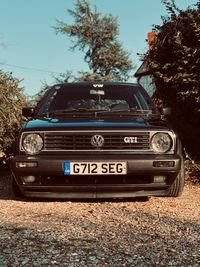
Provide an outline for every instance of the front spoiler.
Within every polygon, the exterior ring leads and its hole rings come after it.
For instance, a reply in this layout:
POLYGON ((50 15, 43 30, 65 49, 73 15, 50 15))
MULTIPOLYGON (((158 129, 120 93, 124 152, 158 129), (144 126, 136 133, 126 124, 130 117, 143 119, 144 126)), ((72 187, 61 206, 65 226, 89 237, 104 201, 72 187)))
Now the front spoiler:
POLYGON ((119 198, 130 198, 143 197, 158 196, 156 197, 166 196, 166 191, 164 190, 159 190, 157 191, 147 191, 127 192, 112 192, 106 193, 108 192, 89 192, 69 193, 64 193, 44 192, 24 192, 23 195, 24 197, 35 198, 40 198, 59 199, 100 199, 119 198))
POLYGON ((170 187, 164 183, 147 185, 142 184, 132 185, 134 184, 128 185, 104 185, 98 186, 88 185, 77 187, 79 186, 57 186, 53 187, 43 186, 23 186, 22 195, 26 197, 46 198, 75 199, 95 199, 118 198, 129 198, 149 196, 165 196, 168 188, 170 187))

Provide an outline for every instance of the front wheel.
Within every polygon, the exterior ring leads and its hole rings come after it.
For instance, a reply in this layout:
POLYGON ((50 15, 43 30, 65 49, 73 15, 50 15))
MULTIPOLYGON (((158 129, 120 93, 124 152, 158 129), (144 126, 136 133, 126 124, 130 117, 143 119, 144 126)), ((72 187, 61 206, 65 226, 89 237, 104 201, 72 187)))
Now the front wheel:
POLYGON ((182 160, 181 169, 178 174, 174 182, 171 186, 167 192, 166 196, 169 197, 177 197, 181 195, 183 191, 185 180, 185 170, 183 161, 182 160))

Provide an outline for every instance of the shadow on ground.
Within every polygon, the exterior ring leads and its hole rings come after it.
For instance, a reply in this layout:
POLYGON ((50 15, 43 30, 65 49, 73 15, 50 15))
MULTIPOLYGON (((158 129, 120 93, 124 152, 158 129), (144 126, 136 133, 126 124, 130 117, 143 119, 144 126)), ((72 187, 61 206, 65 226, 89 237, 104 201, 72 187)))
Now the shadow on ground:
POLYGON ((5 266, 73 266, 153 266, 199 266, 200 260, 200 256, 198 253, 198 238, 200 231, 200 225, 194 222, 183 220, 168 216, 159 217, 141 209, 139 210, 126 209, 123 214, 119 213, 107 215, 102 213, 102 220, 96 220, 92 217, 87 217, 73 214, 73 212, 63 213, 53 213, 43 214, 43 212, 36 214, 32 214, 28 221, 24 221, 20 226, 14 222, 3 222, 0 232, 0 264, 5 264, 5 266), (29 225, 30 220, 39 222, 38 226, 29 225), (47 226, 42 229, 40 225, 41 222, 47 226), (125 219, 122 223, 123 216, 125 219))

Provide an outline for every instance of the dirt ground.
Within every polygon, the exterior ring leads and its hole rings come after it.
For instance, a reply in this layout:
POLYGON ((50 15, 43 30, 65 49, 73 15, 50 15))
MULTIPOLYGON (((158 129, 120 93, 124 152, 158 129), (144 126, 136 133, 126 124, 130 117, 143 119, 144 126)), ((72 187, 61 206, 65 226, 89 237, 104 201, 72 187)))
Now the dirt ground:
POLYGON ((15 199, 12 192, 10 175, 6 174, 0 178, 0 267, 20 266, 64 266, 68 267, 83 266, 154 266, 200 266, 200 186, 187 183, 182 196, 178 198, 157 198, 153 197, 146 201, 131 200, 83 201, 35 200, 15 199))

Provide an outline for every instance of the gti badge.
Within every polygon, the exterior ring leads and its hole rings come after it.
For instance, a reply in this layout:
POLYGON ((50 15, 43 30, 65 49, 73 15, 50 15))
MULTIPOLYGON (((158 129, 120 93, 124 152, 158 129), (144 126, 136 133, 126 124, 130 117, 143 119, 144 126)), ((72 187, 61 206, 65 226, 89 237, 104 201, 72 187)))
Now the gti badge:
POLYGON ((137 143, 138 142, 137 137, 124 137, 124 142, 127 143, 137 143))
POLYGON ((99 148, 97 147, 102 147, 104 143, 104 139, 103 136, 99 135, 93 135, 91 139, 91 144, 96 147, 99 148))

